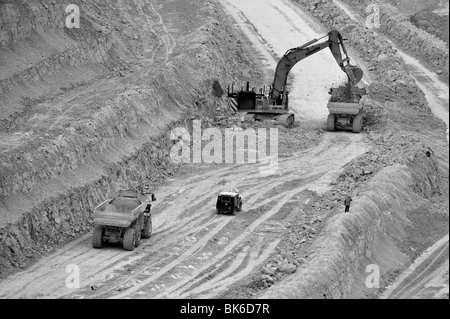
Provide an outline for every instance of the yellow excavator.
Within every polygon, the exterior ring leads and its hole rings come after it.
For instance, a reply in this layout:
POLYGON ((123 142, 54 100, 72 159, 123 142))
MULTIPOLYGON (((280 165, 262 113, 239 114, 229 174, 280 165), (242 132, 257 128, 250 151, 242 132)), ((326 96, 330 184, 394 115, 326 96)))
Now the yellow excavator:
MULTIPOLYGON (((288 50, 279 61, 276 67, 274 79, 266 95, 265 87, 256 92, 254 89, 250 90, 248 81, 245 89, 235 92, 233 86, 228 88, 228 95, 234 110, 240 113, 245 113, 244 120, 254 120, 261 121, 270 119, 276 120, 281 124, 287 127, 291 126, 295 122, 294 113, 290 112, 288 106, 288 100, 287 81, 290 70, 300 61, 328 47, 331 51, 339 66, 348 75, 348 87, 350 91, 363 77, 363 71, 355 66, 350 65, 350 59, 345 48, 341 34, 337 30, 332 30, 326 35, 320 38, 312 40, 298 47, 288 50), (319 41, 328 36, 327 40, 320 42, 319 41)), ((342 116, 353 118, 354 112, 352 105, 348 105, 351 109, 347 115, 345 107, 340 107, 339 111, 342 116)), ((333 115, 333 121, 339 121, 340 115, 333 115)), ((330 104, 328 106, 331 112, 330 104)))

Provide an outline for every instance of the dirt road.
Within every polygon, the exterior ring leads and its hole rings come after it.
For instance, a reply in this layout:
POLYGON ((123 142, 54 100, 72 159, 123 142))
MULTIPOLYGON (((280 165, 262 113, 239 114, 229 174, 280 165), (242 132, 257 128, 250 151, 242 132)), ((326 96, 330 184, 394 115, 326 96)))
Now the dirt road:
MULTIPOLYGON (((294 204, 300 209, 307 201, 311 190, 321 194, 328 190, 332 179, 342 166, 369 149, 362 140, 363 136, 349 133, 325 133, 321 144, 307 151, 297 152, 294 156, 280 159, 276 173, 269 176, 261 176, 258 164, 222 166, 214 170, 205 167, 205 173, 173 180, 166 186, 156 190, 158 200, 154 206, 153 217, 154 235, 133 252, 126 252, 120 247, 107 247, 102 250, 92 249, 90 234, 83 237, 65 246, 28 269, 6 279, 0 283, 0 298, 158 298, 213 297, 261 266, 262 262, 273 252, 281 237, 292 212, 288 205, 294 204), (235 216, 216 215, 214 206, 217 194, 222 189, 238 188, 243 198, 243 212, 235 216), (80 275, 80 288, 67 288, 66 281, 74 267, 78 267, 80 275)), ((323 34, 316 32, 316 26, 297 8, 288 1, 280 0, 254 0, 250 1, 224 0, 220 2, 248 37, 272 70, 278 58, 290 48, 295 47, 323 34), (279 22, 275 26, 266 22, 274 19, 279 22)), ((309 58, 307 63, 301 63, 293 70, 290 104, 302 126, 309 122, 314 126, 324 127, 327 110, 328 89, 346 80, 346 76, 342 72, 329 51, 325 50, 309 58)), ((162 56, 168 57, 164 52, 170 53, 171 38, 169 32, 161 41, 162 56)), ((149 59, 153 59, 153 53, 149 52, 149 59)), ((268 84, 273 74, 269 72, 268 84)), ((146 16, 142 10, 140 17, 146 16)))
POLYGON ((154 207, 154 235, 133 252, 124 252, 121 247, 107 247, 102 250, 92 249, 90 234, 62 248, 29 269, 8 278, 1 283, 0 298, 52 298, 57 297, 80 298, 114 298, 211 297, 227 288, 231 284, 241 279, 261 264, 275 248, 285 228, 290 212, 284 205, 294 202, 300 207, 308 201, 308 189, 321 193, 328 190, 331 179, 341 166, 367 150, 366 146, 360 141, 360 135, 344 134, 335 135, 327 134, 323 142, 316 149, 297 154, 293 157, 280 160, 278 172, 268 178, 260 174, 259 165, 234 165, 200 175, 172 181, 169 185, 157 191, 158 199, 154 207), (224 188, 239 188, 243 198, 243 213, 233 216, 216 215, 214 207, 217 193, 224 188), (66 278, 70 275, 66 271, 68 265, 76 265, 80 271, 80 288, 72 291, 66 287, 66 278))

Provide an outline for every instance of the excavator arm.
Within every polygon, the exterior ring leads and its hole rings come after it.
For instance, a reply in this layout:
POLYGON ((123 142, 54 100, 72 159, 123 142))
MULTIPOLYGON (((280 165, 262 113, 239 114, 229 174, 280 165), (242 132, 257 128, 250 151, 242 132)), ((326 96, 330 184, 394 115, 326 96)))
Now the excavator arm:
POLYGON ((328 40, 320 43, 316 43, 322 38, 312 40, 304 45, 288 50, 279 61, 275 70, 275 74, 270 93, 270 100, 273 102, 281 98, 285 102, 287 93, 285 89, 289 72, 293 68, 295 64, 311 55, 320 51, 328 47, 331 51, 340 68, 348 75, 348 86, 353 87, 361 80, 363 73, 361 69, 350 65, 350 61, 345 47, 343 43, 341 34, 337 30, 332 30, 324 37, 328 36, 328 40), (345 57, 342 56, 341 47, 343 52, 345 57))

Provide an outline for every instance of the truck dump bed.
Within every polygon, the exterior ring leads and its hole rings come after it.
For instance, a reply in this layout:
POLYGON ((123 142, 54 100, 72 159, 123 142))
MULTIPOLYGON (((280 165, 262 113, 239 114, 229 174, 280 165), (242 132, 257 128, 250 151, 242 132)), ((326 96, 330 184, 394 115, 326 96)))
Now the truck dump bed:
POLYGON ((362 104, 360 103, 333 102, 329 101, 327 105, 328 109, 331 114, 348 114, 355 115, 359 113, 361 108, 362 108, 362 104))
POLYGON ((97 225, 102 225, 122 227, 128 227, 138 216, 141 211, 141 207, 142 205, 141 201, 136 198, 128 197, 115 197, 117 198, 107 200, 95 208, 94 213, 94 223, 97 225))
POLYGON ((365 89, 358 88, 354 88, 351 91, 348 87, 343 86, 332 89, 332 93, 327 105, 329 110, 330 114, 345 114, 354 115, 358 114, 363 107, 366 96, 366 92, 365 89))

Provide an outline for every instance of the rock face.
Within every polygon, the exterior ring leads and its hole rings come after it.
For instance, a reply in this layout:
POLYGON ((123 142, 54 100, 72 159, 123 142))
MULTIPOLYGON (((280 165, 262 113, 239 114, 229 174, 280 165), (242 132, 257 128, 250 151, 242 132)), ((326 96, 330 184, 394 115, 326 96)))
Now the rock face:
POLYGON ((114 29, 109 27, 103 30, 89 19, 98 13, 98 1, 87 1, 83 0, 71 1, 64 0, 60 1, 47 0, 31 1, 0 1, 0 71, 0 123, 5 127, 11 127, 13 122, 9 117, 15 115, 14 119, 22 116, 24 111, 35 101, 41 101, 101 77, 112 76, 126 67, 124 61, 117 60, 115 53, 112 49, 114 41, 114 29), (80 28, 76 31, 65 27, 66 18, 68 14, 65 9, 71 3, 79 5, 80 11, 80 28))
POLYGON ((10 0, 0 2, 0 27, 0 47, 6 46, 10 44, 29 37, 33 31, 62 30, 64 27, 65 7, 71 2, 66 0, 58 1, 31 1, 33 2, 20 0, 16 1, 10 0))
MULTIPOLYGON (((21 219, 4 227, 0 228, 0 274, 6 269, 19 266, 26 262, 27 258, 40 252, 44 252, 58 244, 74 238, 91 229, 93 207, 102 201, 112 192, 116 191, 121 187, 125 188, 144 183, 153 186, 165 177, 170 175, 174 168, 169 158, 168 153, 172 142, 166 138, 166 134, 152 139, 140 149, 131 154, 126 161, 113 164, 106 168, 104 175, 90 184, 71 188, 65 193, 36 203, 32 209, 21 217, 21 219)), ((171 124, 175 127, 186 125, 184 120, 171 124)), ((168 127, 167 134, 171 131, 168 127)))
POLYGON ((437 37, 448 44, 449 32, 449 20, 448 15, 444 17, 437 14, 428 9, 417 12, 410 17, 411 22, 417 27, 424 30, 429 33, 437 37))
MULTIPOLYGON (((0 158, 0 277, 10 269, 26 265, 31 259, 90 230, 92 221, 91 216, 94 207, 107 197, 109 193, 120 188, 131 188, 144 184, 154 187, 178 168, 170 161, 169 154, 173 141, 168 137, 175 127, 190 127, 192 118, 203 116, 225 103, 221 84, 233 83, 242 76, 241 72, 251 64, 244 49, 235 42, 229 26, 214 3, 204 0, 185 2, 159 2, 165 23, 171 17, 190 14, 188 26, 184 20, 173 18, 174 28, 173 40, 176 44, 176 50, 170 58, 157 38, 151 35, 136 44, 132 28, 122 32, 133 20, 123 20, 105 1, 75 1, 82 9, 85 4, 91 11, 82 19, 83 27, 78 32, 62 29, 61 22, 65 16, 65 1, 41 0, 37 1, 0 1, 1 36, 0 75, 0 109, 5 120, 0 123, 1 138, 14 137, 15 148, 3 143, 0 158), (62 94, 78 87, 73 83, 55 97, 51 94, 46 95, 43 103, 17 104, 24 109, 5 117, 8 105, 2 103, 20 88, 29 86, 33 79, 22 84, 23 75, 35 74, 40 85, 46 85, 46 75, 83 69, 86 73, 98 69, 108 69, 99 86, 90 87, 85 82, 75 96, 62 94), (67 47, 52 48, 44 58, 40 57, 19 69, 10 69, 3 53, 17 49, 17 58, 26 53, 18 49, 35 43, 33 36, 53 42, 66 43, 67 47), (137 62, 131 58, 153 48, 156 63, 146 61, 147 67, 135 66, 134 73, 129 73, 125 53, 129 52, 131 62, 137 62), (66 116, 48 116, 56 109, 68 106, 66 116), (40 119, 47 115, 46 122, 40 119), (117 19, 120 24, 112 24, 117 19)), ((157 31, 159 18, 155 16, 155 24, 149 25, 157 31)))

